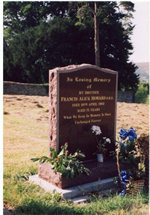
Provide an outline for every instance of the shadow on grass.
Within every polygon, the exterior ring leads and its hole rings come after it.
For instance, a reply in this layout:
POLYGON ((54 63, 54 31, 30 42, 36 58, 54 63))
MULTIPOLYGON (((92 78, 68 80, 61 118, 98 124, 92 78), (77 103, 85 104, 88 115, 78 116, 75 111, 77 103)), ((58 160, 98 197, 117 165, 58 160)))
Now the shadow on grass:
POLYGON ((46 203, 41 201, 37 201, 32 199, 26 199, 26 200, 23 205, 22 205, 15 209, 14 215, 64 215, 70 215, 85 214, 82 207, 76 207, 71 204, 67 206, 65 202, 65 204, 57 202, 55 203, 46 203))
POLYGON ((3 215, 13 215, 14 213, 12 210, 4 209, 3 210, 3 215))
POLYGON ((27 198, 23 201, 22 205, 18 207, 11 211, 5 211, 4 215, 86 215, 93 214, 91 215, 98 214, 115 214, 115 211, 117 215, 122 214, 122 215, 131 214, 133 215, 138 214, 148 214, 148 204, 149 200, 148 195, 147 193, 143 193, 136 196, 134 196, 128 195, 123 198, 124 197, 114 196, 115 197, 111 196, 109 198, 103 199, 102 198, 98 199, 97 198, 89 205, 80 206, 69 202, 63 201, 59 202, 46 199, 37 199, 27 198), (140 212, 138 213, 133 213, 138 210, 140 212), (144 209, 144 213, 142 212, 144 209), (119 212, 122 211, 121 213, 119 212))

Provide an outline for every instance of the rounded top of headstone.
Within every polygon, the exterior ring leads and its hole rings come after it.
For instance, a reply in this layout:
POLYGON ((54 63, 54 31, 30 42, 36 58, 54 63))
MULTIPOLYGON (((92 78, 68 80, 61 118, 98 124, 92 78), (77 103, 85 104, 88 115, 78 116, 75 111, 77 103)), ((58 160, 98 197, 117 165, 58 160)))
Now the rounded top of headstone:
POLYGON ((49 71, 54 72, 68 71, 73 70, 83 69, 87 68, 100 70, 104 72, 112 73, 116 74, 117 72, 113 70, 106 68, 102 68, 95 65, 89 64, 87 64, 83 63, 85 64, 75 65, 70 65, 63 67, 57 67, 49 71))

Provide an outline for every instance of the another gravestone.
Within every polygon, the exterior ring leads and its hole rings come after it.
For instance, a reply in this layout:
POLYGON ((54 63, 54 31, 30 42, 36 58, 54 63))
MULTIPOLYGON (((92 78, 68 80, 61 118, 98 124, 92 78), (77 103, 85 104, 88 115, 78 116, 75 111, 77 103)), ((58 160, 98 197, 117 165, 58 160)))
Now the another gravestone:
MULTIPOLYGON (((74 152, 78 149, 85 153, 86 156, 85 161, 93 160, 94 163, 95 156, 94 153, 96 151, 97 143, 91 132, 91 126, 96 125, 100 126, 104 136, 111 138, 112 143, 110 146, 109 150, 114 150, 115 144, 114 144, 116 129, 116 113, 117 91, 117 78, 118 80, 117 72, 107 69, 103 69, 96 66, 85 64, 76 66, 74 65, 68 67, 58 68, 51 70, 49 74, 49 87, 50 109, 50 147, 57 149, 58 152, 63 144, 64 145, 67 141, 68 145, 69 152, 74 152)), ((49 173, 44 168, 45 173, 42 172, 42 167, 39 172, 40 177, 44 178, 43 175, 49 173)), ((110 167, 112 166, 108 164, 110 167)))

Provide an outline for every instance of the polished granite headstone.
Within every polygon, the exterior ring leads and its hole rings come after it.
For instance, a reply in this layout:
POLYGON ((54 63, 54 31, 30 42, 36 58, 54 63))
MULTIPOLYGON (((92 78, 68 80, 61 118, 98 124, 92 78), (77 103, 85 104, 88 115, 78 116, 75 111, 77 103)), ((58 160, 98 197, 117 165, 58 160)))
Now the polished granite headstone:
MULTIPOLYGON (((104 136, 110 138, 112 143, 110 144, 108 152, 115 149, 115 143, 114 143, 116 131, 116 114, 117 92, 117 83, 118 77, 117 72, 108 69, 104 69, 88 64, 84 64, 80 65, 74 65, 50 70, 49 77, 49 89, 50 121, 50 129, 49 133, 50 141, 50 147, 55 148, 58 152, 63 144, 68 143, 68 149, 70 153, 74 153, 79 148, 86 156, 84 162, 95 162, 96 155, 95 154, 97 143, 91 132, 92 125, 100 126, 104 136)), ((49 175, 46 169, 46 164, 39 167, 39 176, 48 180, 45 174, 49 175)), ((96 180, 99 178, 103 178, 111 177, 112 173, 104 174, 101 166, 101 174, 97 173, 92 180, 96 180)), ((106 159, 108 163, 110 159, 111 159, 108 154, 106 159)), ((91 168, 94 168, 93 163, 91 168)))

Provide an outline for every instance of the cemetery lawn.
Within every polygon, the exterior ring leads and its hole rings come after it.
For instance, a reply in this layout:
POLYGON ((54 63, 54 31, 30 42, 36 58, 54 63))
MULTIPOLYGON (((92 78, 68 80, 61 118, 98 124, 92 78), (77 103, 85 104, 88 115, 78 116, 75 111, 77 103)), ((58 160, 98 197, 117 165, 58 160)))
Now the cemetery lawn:
MULTIPOLYGON (((123 198, 115 194, 113 194, 103 197, 91 196, 91 202, 86 204, 76 205, 68 201, 62 200, 58 194, 54 193, 51 195, 45 192, 37 186, 27 182, 28 176, 33 174, 37 174, 38 163, 34 163, 29 159, 43 155, 48 155, 49 147, 48 145, 49 139, 48 99, 49 97, 9 95, 4 95, 4 140, 3 144, 4 152, 4 158, 3 162, 4 170, 4 192, 3 196, 4 202, 5 214, 12 214, 21 215, 32 214, 36 215, 63 214, 90 214, 94 215, 98 214, 123 215, 148 215, 148 194, 144 193, 134 196, 127 196, 123 198)), ((132 126, 137 130, 137 134, 146 133, 147 135, 149 131, 148 118, 148 104, 117 103, 117 132, 121 127, 129 129, 132 126)))

